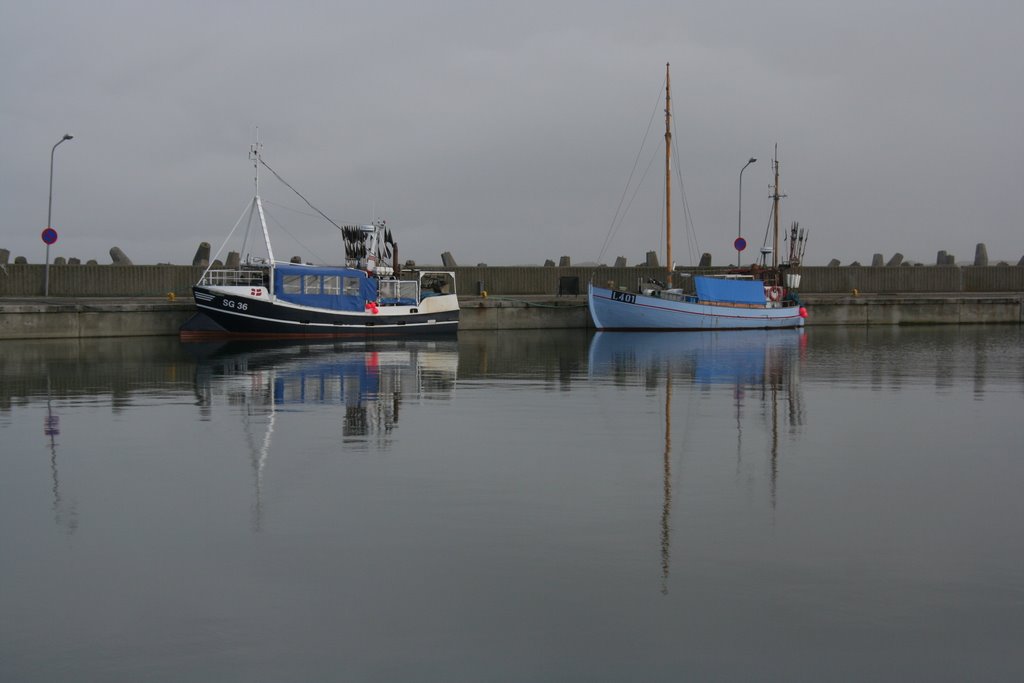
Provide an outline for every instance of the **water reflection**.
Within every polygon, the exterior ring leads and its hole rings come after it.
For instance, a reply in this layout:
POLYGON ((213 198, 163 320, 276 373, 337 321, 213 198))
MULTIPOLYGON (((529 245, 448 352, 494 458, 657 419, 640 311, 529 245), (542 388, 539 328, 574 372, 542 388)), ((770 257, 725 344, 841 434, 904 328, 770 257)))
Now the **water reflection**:
POLYGON ((1020 362, 1020 351, 1024 336, 1024 326, 1013 325, 916 326, 877 326, 861 327, 845 326, 813 328, 807 333, 813 341, 810 357, 810 377, 815 381, 846 384, 868 382, 872 390, 879 393, 931 386, 939 395, 961 390, 966 383, 973 387, 973 397, 981 402, 992 389, 1018 391, 1024 386, 1024 366, 1020 362))
MULTIPOLYGON (((669 333, 655 332, 597 332, 590 343, 589 365, 591 376, 609 378, 616 386, 640 383, 648 390, 664 390, 664 445, 661 456, 663 498, 660 519, 662 593, 667 595, 671 556, 672 466, 672 409, 673 389, 704 391, 712 387, 731 386, 734 415, 737 469, 739 475, 742 458, 744 412, 753 397, 760 417, 766 421, 769 440, 767 446, 770 474, 770 497, 773 510, 776 504, 780 434, 783 424, 793 431, 804 424, 805 410, 799 386, 800 363, 807 339, 802 330, 766 330, 762 331, 669 333)), ((722 433, 719 440, 726 441, 730 435, 722 433)))
POLYGON ((45 405, 41 430, 49 462, 51 507, 56 525, 73 535, 80 525, 75 479, 60 471, 73 465, 80 448, 77 438, 81 433, 60 423, 64 411, 73 414, 83 406, 100 403, 107 397, 113 415, 140 401, 142 395, 173 392, 182 388, 178 378, 189 375, 181 365, 186 362, 177 339, 153 338, 141 340, 115 338, 111 339, 73 339, 0 341, 0 416, 36 405, 45 405))
POLYGON ((53 501, 52 508, 56 523, 66 529, 69 534, 73 534, 77 530, 78 520, 76 506, 74 500, 68 506, 62 498, 60 490, 60 480, 57 455, 57 438, 60 434, 60 416, 54 412, 50 377, 47 372, 46 382, 47 386, 46 397, 47 413, 44 419, 44 435, 48 440, 48 445, 50 453, 50 463, 53 501))
POLYGON ((449 399, 455 387, 458 369, 458 344, 453 340, 340 343, 264 345, 230 343, 215 346, 189 345, 197 360, 195 391, 201 419, 210 420, 216 405, 221 402, 239 408, 254 477, 255 495, 253 526, 259 531, 263 520, 263 490, 264 476, 279 413, 321 407, 342 408, 340 444, 349 448, 385 452, 390 449, 392 434, 398 425, 404 399, 411 397, 449 399))

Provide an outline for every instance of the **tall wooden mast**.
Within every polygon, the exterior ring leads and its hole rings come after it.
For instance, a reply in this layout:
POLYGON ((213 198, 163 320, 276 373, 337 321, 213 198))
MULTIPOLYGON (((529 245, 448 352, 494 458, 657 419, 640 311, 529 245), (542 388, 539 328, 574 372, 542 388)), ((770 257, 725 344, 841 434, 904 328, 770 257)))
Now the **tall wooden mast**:
POLYGON ((671 227, 671 105, 669 63, 666 63, 666 94, 665 121, 666 125, 665 136, 665 190, 666 212, 666 258, 669 277, 668 286, 672 286, 671 279, 673 268, 671 240, 672 236, 671 227))

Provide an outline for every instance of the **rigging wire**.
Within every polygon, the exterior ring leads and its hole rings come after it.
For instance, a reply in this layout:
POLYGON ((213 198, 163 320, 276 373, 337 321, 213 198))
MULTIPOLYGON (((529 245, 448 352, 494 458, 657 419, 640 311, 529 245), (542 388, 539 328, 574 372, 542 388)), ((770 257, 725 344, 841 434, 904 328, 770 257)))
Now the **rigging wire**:
POLYGON ((240 253, 241 254, 246 254, 246 247, 249 241, 254 214, 257 208, 256 202, 254 199, 250 204, 248 219, 240 253))
POLYGON ((226 246, 234 232, 238 227, 248 211, 251 218, 251 213, 255 204, 255 200, 250 200, 250 202, 242 212, 235 224, 215 254, 211 258, 202 276, 205 277, 212 267, 212 265, 226 246))
MULTIPOLYGON (((694 262, 694 257, 695 253, 699 253, 700 250, 689 204, 685 191, 685 185, 683 181, 681 170, 682 164, 678 162, 675 166, 683 209, 684 219, 684 224, 686 228, 686 240, 691 266, 694 262)), ((678 144, 679 137, 676 130, 676 116, 672 118, 673 129, 673 144, 675 149, 676 159, 682 159, 678 144)))
POLYGON ((277 227, 284 232, 290 237, 312 258, 316 258, 315 252, 307 246, 292 233, 268 211, 264 211, 265 215, 269 217, 277 227))
POLYGON ((262 155, 259 158, 260 163, 265 167, 281 182, 290 189, 306 203, 312 209, 323 218, 340 230, 343 228, 340 226, 315 206, 291 185, 285 180, 271 167, 263 160, 262 155))
POLYGON ((597 261, 600 262, 603 258, 612 238, 617 230, 636 195, 637 191, 635 188, 629 203, 623 211, 623 203, 629 191, 632 180, 637 169, 652 126, 662 100, 661 94, 664 90, 664 78, 659 89, 659 95, 656 99, 653 110, 638 151, 618 205, 601 248, 597 261))
POLYGON ((303 216, 312 217, 317 217, 318 214, 307 212, 290 207, 286 205, 280 204, 264 199, 262 199, 263 204, 275 206, 283 209, 303 216))

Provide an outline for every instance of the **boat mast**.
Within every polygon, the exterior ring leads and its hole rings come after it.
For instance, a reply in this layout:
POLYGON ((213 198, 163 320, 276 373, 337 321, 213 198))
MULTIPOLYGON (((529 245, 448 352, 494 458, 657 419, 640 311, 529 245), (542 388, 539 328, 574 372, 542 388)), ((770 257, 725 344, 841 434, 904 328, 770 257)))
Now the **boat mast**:
POLYGON ((787 196, 779 193, 779 164, 777 156, 777 142, 773 159, 774 181, 772 200, 773 200, 773 246, 772 250, 773 258, 772 264, 773 270, 777 270, 778 266, 779 223, 779 199, 787 196))
POLYGON ((256 136, 256 142, 251 146, 250 159, 254 161, 255 177, 254 181, 255 187, 254 202, 258 212, 268 254, 269 261, 272 267, 275 260, 259 192, 259 166, 261 162, 261 155, 262 145, 259 140, 257 127, 256 136))
POLYGON ((665 189, 666 211, 666 256, 668 275, 668 287, 673 286, 671 281, 673 270, 671 238, 671 133, 671 105, 669 63, 666 63, 666 94, 665 121, 666 125, 665 136, 665 189))

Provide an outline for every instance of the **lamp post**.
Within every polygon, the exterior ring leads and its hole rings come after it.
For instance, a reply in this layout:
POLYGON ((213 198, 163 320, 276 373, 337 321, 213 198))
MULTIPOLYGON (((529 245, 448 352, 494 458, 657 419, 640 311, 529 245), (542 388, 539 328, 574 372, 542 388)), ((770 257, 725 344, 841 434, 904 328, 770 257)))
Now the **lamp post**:
MULTIPOLYGON (((65 134, 53 147, 51 151, 50 176, 49 183, 49 194, 47 228, 52 228, 51 222, 52 210, 52 198, 53 178, 54 156, 56 147, 65 141, 73 139, 73 135, 65 134)), ((46 242, 46 262, 44 274, 44 296, 48 296, 49 274, 49 264, 50 266, 49 251, 50 243, 46 242)))
MULTIPOLYGON (((739 174, 739 199, 738 222, 738 240, 742 235, 741 221, 742 213, 742 179, 743 171, 750 165, 756 162, 756 158, 751 157, 741 170, 739 174)), ((737 254, 737 267, 740 267, 740 252, 738 249, 737 254)))

